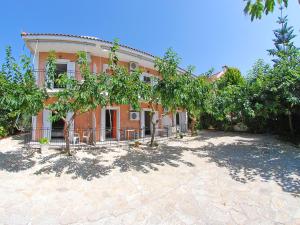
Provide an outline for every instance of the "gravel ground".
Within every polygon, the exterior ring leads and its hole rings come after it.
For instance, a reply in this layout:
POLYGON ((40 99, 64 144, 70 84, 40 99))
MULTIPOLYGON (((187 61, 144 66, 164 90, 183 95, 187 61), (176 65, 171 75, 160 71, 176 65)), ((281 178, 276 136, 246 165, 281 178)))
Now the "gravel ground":
POLYGON ((185 137, 181 139, 173 139, 161 144, 156 150, 143 146, 137 149, 125 147, 111 147, 94 150, 78 150, 71 158, 58 151, 52 150, 40 154, 22 149, 22 140, 20 136, 0 140, 0 224, 12 225, 17 224, 81 224, 85 225, 100 224, 239 224, 300 224, 300 150, 288 144, 278 141, 273 136, 205 131, 196 137, 185 137))

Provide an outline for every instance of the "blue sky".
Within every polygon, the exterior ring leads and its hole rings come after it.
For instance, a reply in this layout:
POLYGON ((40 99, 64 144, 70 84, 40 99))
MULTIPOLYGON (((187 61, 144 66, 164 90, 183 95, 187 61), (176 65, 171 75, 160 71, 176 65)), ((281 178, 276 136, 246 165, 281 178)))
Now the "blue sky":
MULTIPOLYGON (((245 74, 259 57, 269 62, 270 58, 265 50, 273 47, 272 39, 274 38, 272 30, 279 26, 275 23, 278 11, 258 21, 251 22, 249 17, 243 14, 244 0, 210 1, 188 0, 154 0, 150 1, 130 0, 126 1, 122 0, 107 1, 91 0, 80 1, 76 0, 60 0, 42 1, 32 0, 28 1, 2 0, 0 10, 0 64, 3 61, 5 46, 11 45, 15 56, 24 53, 24 44, 20 36, 21 31, 32 32, 62 33, 94 36, 108 40, 119 38, 121 43, 143 50, 158 56, 162 56, 168 47, 172 47, 182 59, 181 67, 192 65, 196 66, 196 74, 204 72, 213 67, 217 71, 221 69, 222 65, 236 66, 245 74)), ((294 42, 300 47, 300 7, 295 0, 291 0, 287 12, 289 16, 289 24, 294 26, 297 36, 294 42)))

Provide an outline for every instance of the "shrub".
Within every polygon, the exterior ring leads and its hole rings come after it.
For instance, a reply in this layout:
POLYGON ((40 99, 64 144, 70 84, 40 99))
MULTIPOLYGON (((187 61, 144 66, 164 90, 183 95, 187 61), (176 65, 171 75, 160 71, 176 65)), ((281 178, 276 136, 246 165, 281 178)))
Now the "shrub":
POLYGON ((46 137, 39 139, 39 143, 42 144, 48 144, 49 142, 48 138, 44 138, 46 137))
POLYGON ((4 127, 0 126, 0 138, 3 137, 7 136, 8 134, 8 132, 4 127))

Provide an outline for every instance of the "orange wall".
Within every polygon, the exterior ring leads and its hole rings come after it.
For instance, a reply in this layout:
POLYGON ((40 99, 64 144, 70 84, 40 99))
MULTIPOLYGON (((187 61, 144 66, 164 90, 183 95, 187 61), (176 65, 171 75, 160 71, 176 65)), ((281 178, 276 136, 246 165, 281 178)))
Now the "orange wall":
MULTIPOLYGON (((128 128, 132 128, 139 129, 140 127, 140 121, 130 120, 129 116, 130 106, 128 105, 120 105, 120 129, 128 128)), ((92 128, 92 113, 88 112, 81 115, 77 116, 74 122, 75 129, 81 129, 92 128)), ((93 56, 91 58, 91 71, 93 71, 93 64, 95 63, 97 67, 97 73, 103 72, 103 64, 108 64, 110 59, 106 58, 93 56)), ((66 53, 61 53, 57 52, 56 54, 58 59, 66 59, 75 62, 77 58, 76 54, 66 53)), ((47 52, 41 52, 39 55, 39 69, 44 71, 45 67, 46 61, 48 54, 47 52)), ((96 129, 100 131, 101 111, 100 105, 95 111, 96 119, 96 129)), ((43 122, 43 116, 42 112, 37 115, 37 128, 43 128, 42 120, 43 122)), ((151 74, 156 76, 160 76, 159 75, 158 71, 140 66, 143 71, 151 74)), ((39 85, 42 86, 45 80, 44 73, 39 73, 39 85)), ((163 110, 162 106, 158 106, 159 118, 161 122, 163 110)), ((120 62, 120 65, 129 68, 129 63, 127 62, 120 62)), ((141 108, 150 108, 147 103, 141 103, 141 108)), ((48 103, 55 101, 54 97, 48 100, 48 103)), ((81 79, 80 74, 76 73, 76 78, 81 79)), ((78 65, 76 65, 76 71, 79 71, 78 65)), ((100 135, 98 134, 95 136, 100 137, 100 135)))

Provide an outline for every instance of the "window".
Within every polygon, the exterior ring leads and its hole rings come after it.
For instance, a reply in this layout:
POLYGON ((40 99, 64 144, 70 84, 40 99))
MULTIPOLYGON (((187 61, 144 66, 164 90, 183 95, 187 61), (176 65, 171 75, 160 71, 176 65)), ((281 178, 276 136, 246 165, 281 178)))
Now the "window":
POLYGON ((151 77, 149 76, 145 76, 144 74, 143 79, 143 80, 145 83, 149 83, 150 85, 151 81, 151 77))
POLYGON ((53 88, 63 88, 63 86, 58 84, 58 81, 57 81, 60 77, 62 74, 67 73, 67 64, 56 64, 56 71, 53 84, 53 88))

